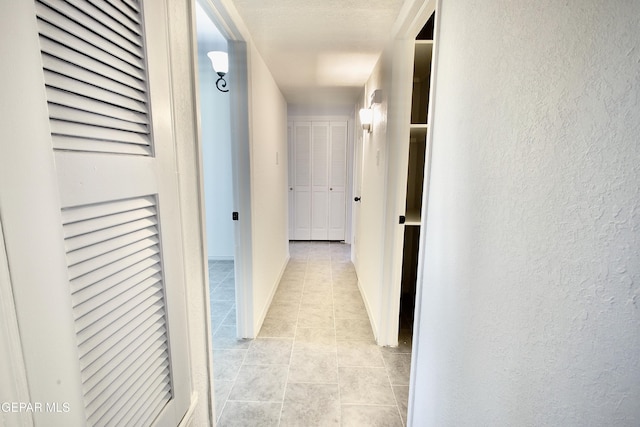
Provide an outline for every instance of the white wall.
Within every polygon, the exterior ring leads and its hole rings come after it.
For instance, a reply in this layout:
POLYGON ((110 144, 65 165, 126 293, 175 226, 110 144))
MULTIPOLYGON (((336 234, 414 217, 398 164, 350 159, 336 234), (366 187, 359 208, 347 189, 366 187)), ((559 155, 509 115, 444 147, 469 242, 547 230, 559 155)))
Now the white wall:
POLYGON ((382 102, 373 105, 374 117, 371 133, 364 132, 362 140, 362 159, 355 158, 355 162, 361 162, 361 201, 355 209, 354 263, 362 292, 378 345, 397 345, 401 270, 404 227, 399 224, 399 216, 405 214, 406 187, 409 141, 413 46, 413 40, 397 40, 390 43, 384 51, 365 86, 361 100, 356 108, 369 107, 371 94, 376 90, 381 90, 382 102))
POLYGON ((195 9, 198 15, 198 46, 199 90, 201 121, 201 134, 206 210, 207 251, 209 259, 234 259, 234 228, 231 217, 233 210, 233 195, 229 93, 219 91, 214 84, 218 78, 206 53, 213 50, 228 51, 227 43, 203 10, 199 6, 195 9))
POLYGON ((257 335, 289 256, 288 243, 288 169, 287 146, 287 104, 266 65, 257 50, 251 44, 249 48, 250 132, 251 192, 251 212, 253 260, 253 292, 254 328, 257 335))
POLYGON ((360 287, 376 338, 380 327, 382 268, 384 245, 384 233, 385 221, 387 149, 387 115, 390 87, 386 82, 390 79, 389 54, 385 52, 377 64, 365 86, 361 101, 355 108, 368 107, 371 93, 378 89, 382 91, 382 103, 374 105, 373 133, 364 133, 362 143, 362 178, 360 195, 361 200, 356 208, 360 211, 356 221, 355 240, 357 255, 354 259, 360 287))
POLYGON ((413 426, 543 425, 564 426, 605 425, 640 426, 640 146, 640 2, 563 2, 544 0, 537 2, 475 1, 441 2, 435 107, 432 119, 433 145, 431 183, 426 234, 418 343, 414 345, 415 391, 413 426))

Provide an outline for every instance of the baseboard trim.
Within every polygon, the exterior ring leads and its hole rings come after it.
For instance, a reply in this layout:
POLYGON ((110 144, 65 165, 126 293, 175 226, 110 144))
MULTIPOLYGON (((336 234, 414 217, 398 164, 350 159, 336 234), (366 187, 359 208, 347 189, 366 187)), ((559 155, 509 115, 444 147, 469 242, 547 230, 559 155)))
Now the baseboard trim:
POLYGON ((258 334, 265 319, 281 280, 283 276, 287 266, 290 259, 290 254, 287 255, 284 262, 280 272, 277 278, 275 283, 272 285, 272 289, 269 296, 267 302, 263 308, 258 320, 255 325, 256 338, 258 334))

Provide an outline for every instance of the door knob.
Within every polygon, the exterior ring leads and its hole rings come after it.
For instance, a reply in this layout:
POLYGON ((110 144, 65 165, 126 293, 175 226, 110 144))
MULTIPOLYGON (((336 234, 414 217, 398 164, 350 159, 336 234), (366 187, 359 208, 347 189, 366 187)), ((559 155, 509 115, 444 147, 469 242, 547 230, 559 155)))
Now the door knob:
POLYGON ((355 202, 359 202, 361 199, 361 197, 357 196, 359 197, 355 197, 354 200, 355 202))

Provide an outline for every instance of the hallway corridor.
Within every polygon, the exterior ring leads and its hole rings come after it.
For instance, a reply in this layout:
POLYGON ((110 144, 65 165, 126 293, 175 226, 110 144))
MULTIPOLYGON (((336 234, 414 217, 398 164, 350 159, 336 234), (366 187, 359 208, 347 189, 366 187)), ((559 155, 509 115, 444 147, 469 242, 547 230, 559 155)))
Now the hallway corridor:
POLYGON ((209 265, 211 293, 211 315, 214 355, 214 381, 216 410, 219 426, 401 426, 405 424, 411 353, 410 341, 403 343, 397 348, 384 348, 376 345, 363 301, 357 286, 355 270, 349 259, 350 246, 340 243, 314 242, 291 242, 290 248, 291 257, 257 339, 253 340, 236 340, 235 335, 235 292, 233 280, 233 265, 231 261, 211 261, 209 265))

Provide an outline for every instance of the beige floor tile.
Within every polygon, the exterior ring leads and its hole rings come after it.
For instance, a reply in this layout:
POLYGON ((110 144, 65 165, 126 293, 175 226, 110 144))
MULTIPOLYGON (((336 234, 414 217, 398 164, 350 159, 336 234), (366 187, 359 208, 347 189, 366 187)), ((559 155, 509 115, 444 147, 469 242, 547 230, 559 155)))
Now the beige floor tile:
POLYGON ((305 350, 315 352, 337 352, 335 333, 335 328, 307 328, 297 327, 294 343, 294 350, 305 350))
POLYGON ((229 400, 253 401, 282 401, 287 377, 287 373, 288 367, 281 365, 243 365, 238 373, 235 383, 229 395, 229 400))
POLYGON ((342 404, 363 404, 386 405, 396 405, 395 399, 385 368, 354 367, 339 367, 339 381, 342 404))
POLYGON ((322 353, 306 350, 297 350, 293 352, 289 371, 288 382, 291 383, 338 383, 336 353, 322 353))
POLYGON ((393 391, 395 396, 399 411, 402 418, 403 424, 406 425, 407 421, 408 396, 409 394, 409 386, 392 386, 393 391))
POLYGON ((340 404, 338 388, 338 384, 301 384, 289 383, 286 390, 283 406, 280 426, 303 426, 307 427, 316 426, 340 426, 340 404))
POLYGON ((392 385, 409 385, 411 364, 411 354, 401 353, 390 353, 382 352, 388 375, 392 385))
POLYGON ((265 402, 237 402, 227 401, 224 410, 219 419, 218 427, 274 427, 278 426, 282 405, 281 403, 265 402))
POLYGON ((293 343, 293 339, 265 338, 259 338, 252 341, 244 360, 244 365, 288 365, 290 362, 293 343))
POLYGON ((375 345, 375 341, 371 340, 369 341, 338 341, 337 344, 338 366, 343 367, 349 366, 356 367, 385 367, 379 345, 375 345))
POLYGON ((361 405, 343 405, 341 414, 342 426, 347 427, 402 427, 403 423, 396 406, 383 406, 361 405))

